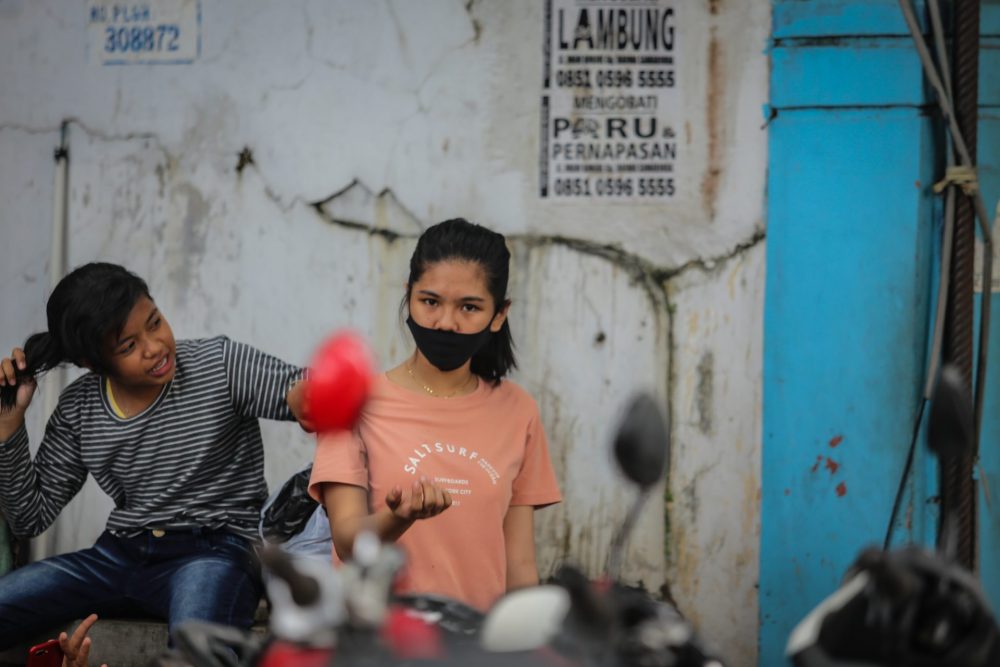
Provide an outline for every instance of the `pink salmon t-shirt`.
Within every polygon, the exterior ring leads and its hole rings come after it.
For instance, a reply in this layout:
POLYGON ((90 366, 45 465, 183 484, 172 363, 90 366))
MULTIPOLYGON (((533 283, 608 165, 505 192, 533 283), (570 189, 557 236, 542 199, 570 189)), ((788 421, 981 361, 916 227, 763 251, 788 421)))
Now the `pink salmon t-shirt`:
POLYGON ((444 595, 485 611, 506 589, 506 576, 503 522, 509 507, 519 505, 542 507, 561 500, 537 406, 533 398, 519 386, 506 380, 495 387, 483 380, 471 394, 446 399, 415 393, 393 383, 383 374, 379 376, 354 432, 319 437, 309 489, 312 496, 321 501, 320 486, 325 482, 345 483, 368 489, 371 512, 384 507, 386 493, 396 484, 408 492, 413 482, 423 476, 450 492, 454 505, 438 516, 415 521, 396 543, 408 553, 404 592, 444 595))

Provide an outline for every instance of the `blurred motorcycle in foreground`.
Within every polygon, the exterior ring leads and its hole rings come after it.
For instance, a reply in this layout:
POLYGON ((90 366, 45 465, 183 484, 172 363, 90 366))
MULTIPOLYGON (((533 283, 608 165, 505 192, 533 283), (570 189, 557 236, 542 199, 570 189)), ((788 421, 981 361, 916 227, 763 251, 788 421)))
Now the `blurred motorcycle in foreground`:
POLYGON ((277 547, 264 548, 261 561, 269 575, 266 586, 272 608, 267 635, 199 622, 181 624, 175 634, 176 651, 162 663, 209 667, 300 667, 422 664, 445 665, 459 664, 570 667, 722 667, 723 663, 706 651, 691 626, 672 605, 619 582, 626 541, 652 488, 663 479, 669 451, 668 429, 654 399, 641 394, 630 402, 613 443, 615 457, 626 476, 640 491, 610 549, 609 576, 594 583, 572 566, 561 567, 552 583, 511 592, 499 600, 485 615, 455 600, 425 595, 393 595, 393 587, 406 562, 396 546, 381 544, 373 534, 358 536, 351 561, 337 570, 324 560, 294 559, 277 547))

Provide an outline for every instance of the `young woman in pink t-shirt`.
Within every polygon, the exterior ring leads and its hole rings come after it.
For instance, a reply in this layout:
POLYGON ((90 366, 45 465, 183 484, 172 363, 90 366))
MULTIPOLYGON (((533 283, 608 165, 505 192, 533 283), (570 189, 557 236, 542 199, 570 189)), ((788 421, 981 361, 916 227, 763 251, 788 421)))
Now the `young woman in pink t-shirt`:
POLYGON ((502 235, 459 218, 434 225, 422 234, 411 259, 404 303, 416 348, 407 359, 378 378, 354 433, 320 437, 309 491, 327 507, 337 557, 347 559, 359 531, 372 530, 385 541, 398 543, 408 554, 406 592, 444 595, 484 610, 507 590, 538 584, 533 527, 533 510, 561 500, 537 406, 530 394, 504 377, 516 365, 507 314, 511 305, 507 295, 510 255, 502 235))

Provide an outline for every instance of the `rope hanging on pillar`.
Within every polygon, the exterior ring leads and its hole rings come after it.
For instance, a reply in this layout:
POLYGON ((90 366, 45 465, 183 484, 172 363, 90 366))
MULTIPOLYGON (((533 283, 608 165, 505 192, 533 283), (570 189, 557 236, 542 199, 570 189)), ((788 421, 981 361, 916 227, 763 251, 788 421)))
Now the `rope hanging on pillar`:
POLYGON ((913 430, 913 436, 887 530, 884 547, 889 547, 906 483, 911 469, 920 424, 941 359, 942 343, 947 336, 948 357, 959 364, 969 382, 975 376, 975 453, 958 464, 942 468, 942 502, 958 504, 962 522, 959 531, 960 561, 971 570, 976 564, 975 497, 972 469, 977 457, 981 426, 988 350, 992 272, 992 235, 979 189, 974 160, 974 151, 978 63, 978 0, 966 1, 965 13, 958 18, 959 33, 955 40, 964 46, 956 59, 956 85, 960 91, 963 116, 961 128, 955 115, 945 42, 937 0, 928 3, 940 70, 935 65, 920 29, 910 0, 898 0, 927 78, 935 92, 939 106, 946 123, 954 153, 949 152, 947 174, 933 187, 936 193, 946 192, 945 222, 942 249, 941 279, 931 356, 929 361, 924 393, 913 430), (978 218, 983 244, 983 277, 978 362, 972 367, 972 300, 960 304, 958 296, 971 295, 975 245, 973 225, 978 218), (965 195, 958 204, 959 213, 956 217, 956 187, 965 195), (971 130, 968 121, 971 89, 971 130), (972 151, 966 141, 967 137, 973 142, 972 151))

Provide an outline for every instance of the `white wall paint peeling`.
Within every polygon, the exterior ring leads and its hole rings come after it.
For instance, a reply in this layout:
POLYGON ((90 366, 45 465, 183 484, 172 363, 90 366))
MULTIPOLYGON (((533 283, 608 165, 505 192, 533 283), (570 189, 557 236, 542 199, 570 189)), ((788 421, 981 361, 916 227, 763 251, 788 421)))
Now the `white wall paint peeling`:
MULTIPOLYGON (((0 344, 10 347, 44 326, 55 146, 61 121, 70 117, 70 264, 100 259, 123 262, 146 278, 179 337, 224 333, 303 364, 322 337, 337 326, 354 326, 370 337, 384 365, 394 364, 411 350, 396 313, 413 239, 423 227, 459 214, 508 232, 515 259, 512 318, 521 367, 516 377, 538 397, 568 502, 539 514, 539 552, 544 573, 568 559, 596 574, 604 567, 611 535, 633 497, 610 462, 607 445, 624 400, 638 386, 655 391, 672 413, 673 465, 665 503, 649 504, 628 552, 627 577, 655 589, 667 580, 682 607, 737 665, 755 663, 763 268, 762 223, 766 144, 761 115, 766 92, 769 2, 677 2, 678 24, 684 34, 680 73, 685 129, 678 199, 661 205, 566 204, 538 200, 538 127, 543 29, 540 2, 329 2, 317 0, 253 3, 202 0, 202 53, 191 66, 101 66, 87 62, 85 11, 51 0, 0 0, 0 232, 8 257, 0 266, 0 298, 8 315, 0 319, 0 344), (339 224, 338 219, 401 235, 397 240, 339 224), (255 162, 237 172, 237 154, 250 147, 255 162)), ((105 495, 89 484, 39 546, 42 552, 59 552, 86 545, 98 534, 109 508, 105 495)), ((275 484, 311 458, 312 441, 290 425, 266 425, 268 480, 275 484)), ((29 427, 36 445, 44 418, 33 408, 29 427)))
POLYGON ((671 498, 668 508, 671 588, 681 607, 734 664, 743 664, 756 650, 758 560, 760 525, 760 486, 761 380, 763 332, 759 323, 764 294, 764 246, 763 242, 738 255, 716 263, 712 269, 691 269, 671 283, 673 305, 675 378, 672 390, 674 455, 669 487, 671 498))

